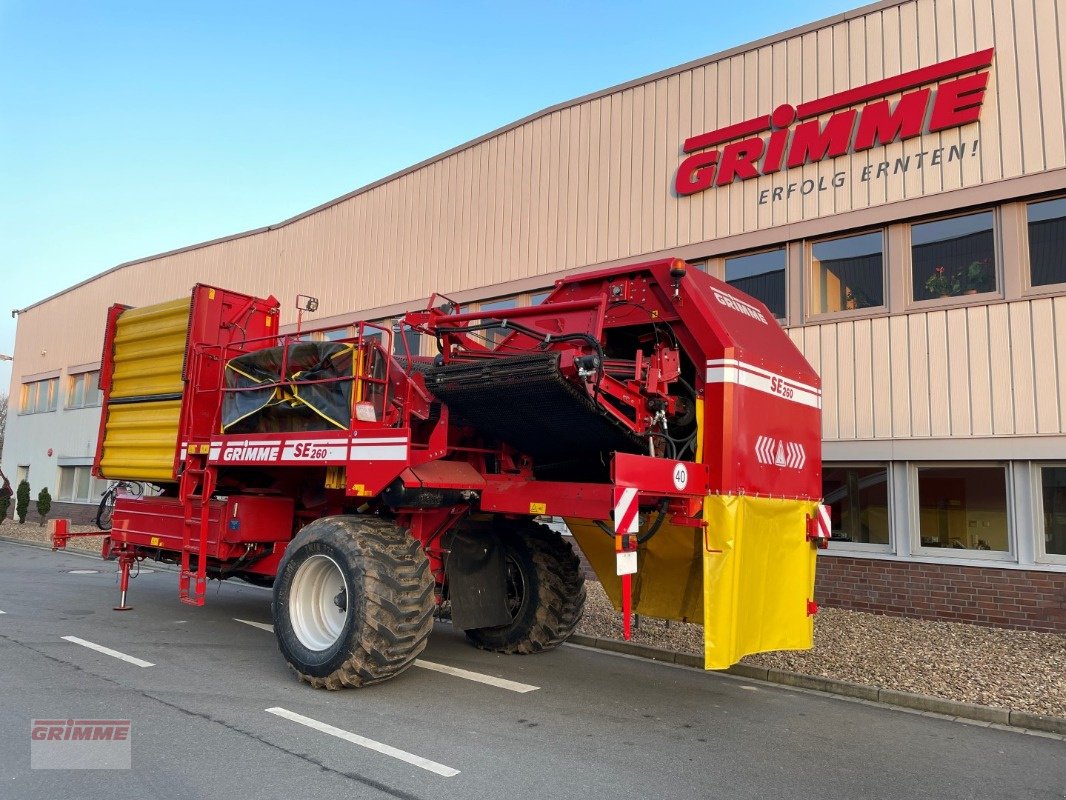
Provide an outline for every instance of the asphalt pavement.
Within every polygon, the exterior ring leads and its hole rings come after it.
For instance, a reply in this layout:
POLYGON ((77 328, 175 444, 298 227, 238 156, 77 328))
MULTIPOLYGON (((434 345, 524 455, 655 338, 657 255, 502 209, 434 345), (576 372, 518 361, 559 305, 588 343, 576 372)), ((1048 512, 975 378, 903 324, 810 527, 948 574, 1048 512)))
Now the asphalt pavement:
POLYGON ((1066 798, 1066 743, 1062 738, 957 721, 571 646, 535 656, 503 656, 477 650, 447 624, 438 624, 419 665, 381 686, 336 692, 316 691, 296 680, 279 653, 270 629, 270 592, 235 581, 212 585, 204 608, 180 604, 172 570, 143 571, 131 584, 129 612, 114 612, 118 591, 114 564, 0 541, 0 800, 69 797, 114 800, 156 798, 241 798, 299 800, 303 798, 706 798, 753 799, 1066 798), (129 719, 133 766, 127 770, 31 770, 30 727, 32 719, 129 719))

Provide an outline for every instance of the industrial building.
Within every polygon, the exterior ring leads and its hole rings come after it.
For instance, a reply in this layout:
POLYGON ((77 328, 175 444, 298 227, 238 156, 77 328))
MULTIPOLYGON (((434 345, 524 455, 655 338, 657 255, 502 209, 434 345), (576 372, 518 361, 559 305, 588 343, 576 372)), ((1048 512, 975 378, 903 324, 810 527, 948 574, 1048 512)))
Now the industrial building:
POLYGON ((822 377, 824 495, 832 510, 835 541, 819 560, 818 597, 825 603, 859 609, 1066 632, 1066 17, 1055 0, 888 0, 552 107, 278 224, 127 263, 19 311, 3 469, 10 477, 49 487, 66 515, 86 518, 104 486, 90 474, 99 421, 98 371, 106 308, 116 302, 137 306, 184 295, 198 281, 283 299, 285 325, 294 324, 296 294, 314 295, 321 303, 305 324, 315 328, 394 318, 439 291, 482 310, 538 303, 559 275, 677 255, 763 300, 822 377))

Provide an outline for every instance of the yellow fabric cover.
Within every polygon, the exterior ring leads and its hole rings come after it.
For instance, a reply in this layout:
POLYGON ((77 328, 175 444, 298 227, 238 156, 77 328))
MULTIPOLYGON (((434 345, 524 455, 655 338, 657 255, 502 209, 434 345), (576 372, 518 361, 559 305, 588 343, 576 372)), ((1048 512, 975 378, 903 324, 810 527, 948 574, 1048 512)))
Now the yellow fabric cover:
MULTIPOLYGON (((638 548, 638 571, 633 577, 633 611, 638 614, 687 622, 702 623, 704 611, 702 555, 704 549, 701 529, 675 525, 666 522, 651 540, 638 548)), ((615 540, 593 523, 586 520, 567 518, 566 522, 616 609, 621 610, 621 581, 616 572, 615 540)), ((642 528, 642 536, 657 515, 653 513, 642 528)))
POLYGON ((726 669, 747 654, 782 649, 810 649, 813 644, 813 617, 807 614, 807 602, 814 597, 816 550, 806 538, 806 516, 816 514, 816 502, 740 496, 708 496, 704 503, 704 518, 708 523, 703 561, 705 638, 705 669, 726 669))
MULTIPOLYGON (((807 614, 807 601, 813 599, 816 550, 806 539, 806 516, 815 514, 815 502, 736 496, 708 496, 704 503, 704 519, 709 522, 706 531, 666 523, 638 552, 638 571, 633 577, 633 612, 653 617, 704 624, 706 669, 726 669, 748 654, 781 649, 810 649, 813 643, 813 618, 807 614)), ((616 574, 614 540, 592 522, 568 517, 566 521, 615 608, 621 610, 621 580, 616 574)), ((650 513, 641 533, 656 516, 650 513)))

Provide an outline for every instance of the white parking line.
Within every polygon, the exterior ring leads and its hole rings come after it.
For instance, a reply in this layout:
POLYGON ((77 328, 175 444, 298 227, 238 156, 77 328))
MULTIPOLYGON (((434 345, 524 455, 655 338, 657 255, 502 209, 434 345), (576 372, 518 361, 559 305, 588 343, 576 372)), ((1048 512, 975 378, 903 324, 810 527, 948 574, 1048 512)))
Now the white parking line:
POLYGON ((232 618, 237 622, 268 631, 272 633, 274 629, 272 625, 238 618, 232 618))
POLYGON ((433 662, 418 659, 414 660, 414 666, 450 675, 472 681, 494 686, 519 693, 525 693, 538 690, 539 687, 519 682, 509 680, 433 662))
MULTIPOLYGON (((519 693, 525 693, 538 690, 540 687, 471 671, 421 659, 417 659, 413 662, 413 666, 426 669, 519 693)), ((236 618, 232 618, 235 621, 264 630, 273 632, 274 628, 269 624, 236 618)))
POLYGON ((72 636, 63 636, 62 639, 130 663, 143 668, 155 666, 153 663, 131 656, 95 643, 72 636))
POLYGON ((266 708, 267 712, 360 746, 394 758, 444 777, 450 777, 460 774, 458 770, 402 750, 353 733, 279 707, 266 708))

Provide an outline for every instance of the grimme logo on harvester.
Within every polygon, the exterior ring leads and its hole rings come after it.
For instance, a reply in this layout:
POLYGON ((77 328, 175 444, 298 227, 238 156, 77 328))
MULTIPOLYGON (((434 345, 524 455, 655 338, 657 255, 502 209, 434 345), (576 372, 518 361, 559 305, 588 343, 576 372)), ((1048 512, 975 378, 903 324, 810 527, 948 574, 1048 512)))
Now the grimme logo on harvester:
POLYGON ((681 164, 674 179, 677 194, 684 196, 754 178, 844 155, 976 122, 980 115, 994 50, 990 48, 801 104, 782 104, 771 113, 686 139, 682 151, 690 155, 681 164), (894 105, 884 97, 903 92, 894 105), (822 123, 817 118, 829 112, 835 112, 822 123), (927 85, 945 80, 935 89, 927 85))

